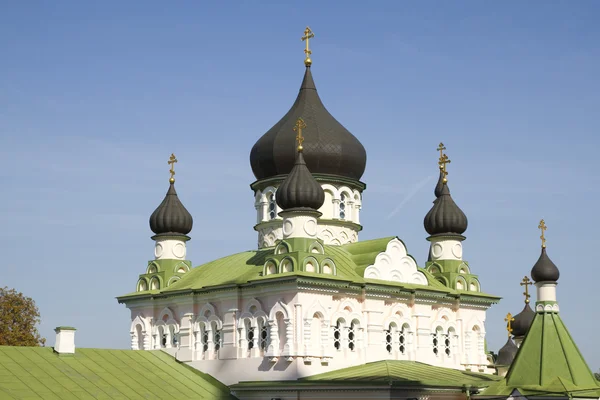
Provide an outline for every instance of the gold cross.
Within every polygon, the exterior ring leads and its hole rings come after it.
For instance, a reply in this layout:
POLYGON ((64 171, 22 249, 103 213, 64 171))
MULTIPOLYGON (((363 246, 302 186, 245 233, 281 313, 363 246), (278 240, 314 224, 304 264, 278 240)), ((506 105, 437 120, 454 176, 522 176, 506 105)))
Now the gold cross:
POLYGON ((541 234, 540 238, 542 241, 542 248, 545 248, 546 246, 546 242, 545 235, 544 233, 547 228, 544 219, 542 219, 539 224, 537 228, 541 230, 541 234))
POLYGON ((442 153, 446 148, 443 143, 440 142, 439 146, 438 146, 437 150, 440 151, 440 155, 438 163, 439 167, 442 172, 443 176, 443 181, 444 183, 448 182, 446 177, 448 174, 446 167, 451 161, 446 154, 442 153))
POLYGON ((314 38, 314 34, 308 26, 307 26, 304 32, 304 36, 300 39, 306 42, 306 47, 304 51, 305 53, 305 64, 308 68, 312 63, 312 59, 311 61, 310 56, 312 52, 309 47, 309 39, 314 38))
POLYGON ((509 312, 504 320, 507 322, 507 326, 508 336, 510 337, 512 333, 513 329, 511 325, 511 323, 515 320, 510 312, 509 312))
POLYGON ((443 155, 443 151, 447 149, 446 148, 442 142, 441 141, 437 149, 439 152, 440 150, 440 157, 441 159, 443 155))
POLYGON ((169 159, 168 163, 170 166, 170 177, 169 181, 172 183, 176 182, 175 181, 174 177, 175 173, 174 168, 174 164, 178 162, 178 161, 174 154, 172 153, 169 159))
POLYGON ((302 129, 306 128, 306 124, 302 118, 298 118, 295 125, 293 129, 295 131, 297 131, 296 139, 298 143, 298 150, 300 153, 303 149, 303 148, 302 144, 304 140, 304 138, 302 135, 302 129))
POLYGON ((525 287, 525 292, 522 293, 525 295, 525 303, 529 303, 530 302, 529 299, 531 297, 528 290, 528 286, 532 285, 532 281, 530 280, 528 276, 525 276, 520 284, 520 285, 525 287))

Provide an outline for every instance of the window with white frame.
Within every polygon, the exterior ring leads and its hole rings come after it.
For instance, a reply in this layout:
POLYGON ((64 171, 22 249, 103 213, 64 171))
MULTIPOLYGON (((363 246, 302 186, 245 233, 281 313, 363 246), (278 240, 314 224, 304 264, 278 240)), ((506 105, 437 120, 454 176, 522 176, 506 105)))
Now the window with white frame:
POLYGON ((439 356, 441 351, 445 351, 445 340, 447 336, 443 331, 441 327, 438 327, 432 335, 432 345, 433 353, 437 356, 439 356))
POLYGON ((454 331, 451 327, 445 335, 444 340, 444 349, 446 356, 450 356, 452 351, 451 346, 452 348, 452 338, 454 334, 454 331))
POLYGON ((402 326, 402 328, 397 332, 398 340, 398 349, 401 355, 402 354, 406 354, 406 341, 408 332, 408 328, 406 324, 402 326))
POLYGON ((339 319, 333 327, 333 338, 334 346, 337 350, 341 350, 341 323, 339 319))
POLYGON ((266 350, 268 346, 268 332, 269 334, 268 326, 266 322, 267 321, 259 320, 259 329, 260 333, 259 340, 259 347, 263 353, 266 350))
POLYGON ((248 350, 251 350, 254 346, 254 335, 255 337, 254 327, 249 326, 247 329, 246 338, 247 336, 248 346, 248 350))
POLYGON ((348 346, 350 350, 354 351, 356 347, 356 328, 355 323, 353 320, 348 328, 348 346))
POLYGON ((276 218, 276 203, 275 194, 273 193, 272 192, 269 196, 269 206, 268 204, 269 210, 269 219, 271 219, 271 220, 276 218))
POLYGON ((340 195, 339 214, 339 218, 341 219, 345 219, 346 217, 346 195, 347 194, 343 193, 340 195))

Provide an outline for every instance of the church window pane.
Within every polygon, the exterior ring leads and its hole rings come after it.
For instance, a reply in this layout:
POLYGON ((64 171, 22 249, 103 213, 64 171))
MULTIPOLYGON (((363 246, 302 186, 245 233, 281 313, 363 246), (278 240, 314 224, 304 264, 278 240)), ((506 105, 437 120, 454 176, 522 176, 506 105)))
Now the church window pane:
POLYGON ((355 348, 355 326, 354 322, 352 322, 349 327, 348 330, 348 346, 350 350, 354 350, 355 348))
POLYGON ((275 196, 272 192, 269 197, 269 213, 270 219, 275 219, 276 217, 276 203, 275 196))
POLYGON ((259 345, 261 350, 266 350, 268 345, 268 328, 265 323, 261 323, 260 328, 260 345, 259 345))
POLYGON ((202 334, 202 342, 203 352, 206 352, 208 349, 208 342, 209 334, 207 330, 204 330, 202 334))
POLYGON ((249 329, 248 327, 247 333, 248 349, 252 349, 254 346, 254 327, 250 327, 249 329))
POLYGON ((340 203, 339 207, 340 211, 339 218, 341 219, 345 219, 346 213, 345 206, 346 208, 346 195, 342 193, 340 197, 340 203))
POLYGON ((341 346, 341 332, 340 321, 338 320, 333 328, 334 343, 334 347, 338 350, 340 350, 341 346))
POLYGON ((389 329, 385 331, 386 339, 386 349, 390 354, 392 351, 392 325, 390 325, 389 329))
POLYGON ((401 330, 398 332, 399 346, 399 351, 401 354, 405 354, 406 350, 406 328, 403 326, 401 330))

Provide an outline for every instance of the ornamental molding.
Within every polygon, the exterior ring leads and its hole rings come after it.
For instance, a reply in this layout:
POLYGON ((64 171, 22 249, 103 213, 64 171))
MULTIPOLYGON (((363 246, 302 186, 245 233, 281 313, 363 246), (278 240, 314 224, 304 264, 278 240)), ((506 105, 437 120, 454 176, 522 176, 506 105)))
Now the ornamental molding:
POLYGON ((425 275, 419 270, 415 261, 407 252, 406 247, 398 238, 394 238, 388 243, 384 252, 378 254, 375 260, 374 264, 368 266, 364 272, 364 278, 369 279, 374 279, 428 286, 428 281, 425 275))

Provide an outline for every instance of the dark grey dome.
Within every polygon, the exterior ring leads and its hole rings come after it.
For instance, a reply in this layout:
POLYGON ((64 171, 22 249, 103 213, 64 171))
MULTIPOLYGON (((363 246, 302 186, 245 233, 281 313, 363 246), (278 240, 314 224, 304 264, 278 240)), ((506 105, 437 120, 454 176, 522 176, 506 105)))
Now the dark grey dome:
POLYGON ((276 202, 283 210, 298 209, 310 209, 317 210, 323 205, 325 197, 324 192, 321 186, 314 178, 308 169, 304 159, 302 151, 298 151, 296 161, 293 168, 276 192, 276 202))
POLYGON ((513 330, 512 331, 513 336, 518 337, 525 336, 531 325, 535 316, 535 312, 530 307, 529 303, 526 303, 525 306, 521 312, 514 316, 514 320, 511 326, 513 330))
POLYGON ((546 252, 546 248, 542 247, 541 255, 535 264, 531 271, 531 277, 535 282, 548 281, 554 282, 558 280, 560 275, 559 269, 557 267, 549 258, 546 252))
POLYGON ((435 193, 437 197, 432 207, 425 217, 424 222, 425 229, 430 235, 445 234, 456 234, 460 235, 466 231, 468 224, 467 218, 463 211, 458 207, 452 198, 447 183, 443 183, 443 173, 440 171, 440 179, 436 186, 435 193))
POLYGON ((165 198, 152 214, 149 221, 151 230, 158 235, 187 235, 192 229, 193 223, 193 219, 191 215, 183 205, 179 199, 174 186, 174 182, 171 182, 165 198))
POLYGON ((304 155, 306 163, 312 173, 335 175, 360 181, 366 166, 366 152, 362 144, 328 112, 319 98, 311 73, 310 67, 307 67, 300 90, 295 102, 285 116, 257 141, 250 152, 250 162, 254 175, 258 180, 275 176, 288 174, 293 168, 296 157, 296 148, 294 135, 292 130, 298 118, 302 118, 307 126, 302 132, 306 140, 304 147, 304 155))
POLYGON ((517 352, 518 352, 518 348, 510 336, 505 345, 499 350, 498 355, 496 362, 496 366, 507 366, 511 365, 516 356, 517 352))

